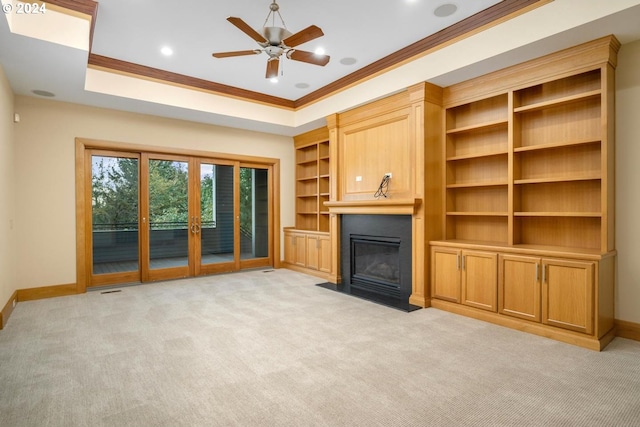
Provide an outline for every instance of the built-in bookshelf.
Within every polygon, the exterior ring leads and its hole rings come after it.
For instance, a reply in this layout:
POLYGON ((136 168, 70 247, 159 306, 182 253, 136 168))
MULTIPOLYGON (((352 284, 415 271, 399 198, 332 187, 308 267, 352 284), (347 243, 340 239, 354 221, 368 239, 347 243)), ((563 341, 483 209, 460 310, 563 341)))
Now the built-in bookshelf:
POLYGON ((445 111, 446 140, 445 171, 446 240, 476 241, 512 245, 535 245, 606 252, 611 249, 606 235, 608 228, 603 219, 611 208, 607 193, 613 173, 608 169, 607 131, 607 99, 607 66, 601 66, 466 103, 449 105, 445 111))
POLYGON ((329 141, 321 141, 296 148, 296 229, 329 232, 329 209, 324 206, 324 202, 329 200, 329 141))
POLYGON ((444 89, 444 119, 446 147, 444 182, 444 239, 431 242, 432 306, 598 350, 604 348, 613 338, 615 265, 614 194, 615 66, 620 45, 613 35, 448 87, 444 89))
POLYGON ((508 242, 508 185, 509 181, 508 166, 508 144, 509 114, 507 93, 447 108, 445 115, 446 142, 445 157, 445 226, 446 239, 477 240, 504 243, 508 242))

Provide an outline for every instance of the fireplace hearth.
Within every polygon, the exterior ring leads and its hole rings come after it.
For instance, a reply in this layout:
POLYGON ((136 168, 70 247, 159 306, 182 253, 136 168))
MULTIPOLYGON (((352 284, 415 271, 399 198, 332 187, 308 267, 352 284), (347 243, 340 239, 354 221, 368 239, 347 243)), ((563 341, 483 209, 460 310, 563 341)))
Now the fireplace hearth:
POLYGON ((410 215, 385 215, 345 214, 341 217, 340 229, 341 271, 342 283, 334 287, 336 290, 406 311, 411 311, 422 308, 408 303, 412 288, 412 219, 410 215))

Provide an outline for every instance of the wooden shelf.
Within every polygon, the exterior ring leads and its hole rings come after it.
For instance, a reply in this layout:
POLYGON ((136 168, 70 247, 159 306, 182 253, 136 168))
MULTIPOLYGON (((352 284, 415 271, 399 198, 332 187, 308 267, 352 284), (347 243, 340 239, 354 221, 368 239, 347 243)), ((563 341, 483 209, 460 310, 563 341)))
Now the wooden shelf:
POLYGON ((491 211, 477 212, 470 211, 468 212, 464 212, 458 211, 460 212, 446 212, 446 215, 453 216, 495 216, 502 217, 500 216, 506 217, 509 215, 508 212, 489 212, 491 211))
POLYGON ((447 184, 445 188, 466 188, 483 187, 504 186, 508 186, 508 181, 488 181, 486 182, 465 183, 453 184, 447 184))
POLYGON ((592 217, 594 218, 598 218, 602 216, 602 214, 598 212, 514 212, 514 216, 521 217, 577 217, 575 218, 583 217, 588 218, 592 217))
POLYGON ((579 140, 560 142, 556 142, 541 144, 532 145, 523 147, 515 147, 513 151, 515 153, 532 151, 539 150, 546 150, 551 149, 568 147, 582 145, 601 143, 601 139, 587 139, 583 140, 579 140))
POLYGON ((601 90, 595 90, 584 93, 568 96, 524 106, 514 108, 514 113, 522 113, 539 111, 544 109, 558 107, 586 100, 599 98, 601 95, 601 90))
POLYGON ((505 128, 508 124, 508 119, 501 119, 499 120, 495 120, 462 127, 450 129, 445 132, 448 134, 456 134, 477 131, 482 130, 486 130, 492 128, 504 126, 505 128))
POLYGON ((586 174, 588 175, 574 176, 548 177, 544 178, 522 179, 514 180, 514 185, 519 185, 545 183, 563 182, 578 181, 601 180, 601 177, 598 175, 594 175, 586 174))
POLYGON ((476 153, 449 157, 445 160, 449 162, 454 161, 473 159, 478 158, 490 157, 504 155, 508 154, 508 150, 502 150, 498 151, 483 153, 476 153))

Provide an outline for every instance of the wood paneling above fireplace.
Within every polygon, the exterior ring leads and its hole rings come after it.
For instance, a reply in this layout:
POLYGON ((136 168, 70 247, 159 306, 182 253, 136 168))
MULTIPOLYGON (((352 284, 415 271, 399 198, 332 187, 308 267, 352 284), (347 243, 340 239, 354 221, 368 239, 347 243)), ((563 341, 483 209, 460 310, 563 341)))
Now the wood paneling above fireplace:
POLYGON ((330 201, 324 204, 329 208, 334 272, 331 279, 340 282, 340 237, 339 216, 353 214, 412 215, 412 292, 409 303, 424 307, 429 305, 429 278, 424 266, 429 265, 427 245, 430 240, 442 235, 442 214, 440 193, 442 174, 439 160, 442 154, 442 88, 426 83, 421 83, 389 97, 343 113, 333 115, 327 118, 331 150, 331 192, 330 201), (386 172, 392 174, 389 184, 386 198, 374 196, 386 172))

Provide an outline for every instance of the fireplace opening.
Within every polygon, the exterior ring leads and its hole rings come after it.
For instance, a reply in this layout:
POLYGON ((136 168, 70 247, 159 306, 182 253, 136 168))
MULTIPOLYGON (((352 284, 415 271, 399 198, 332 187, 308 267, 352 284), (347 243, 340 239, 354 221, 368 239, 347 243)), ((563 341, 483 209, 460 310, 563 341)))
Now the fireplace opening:
POLYGON ((401 297, 400 281, 400 239, 357 235, 351 235, 351 286, 357 288, 399 298, 401 297))

